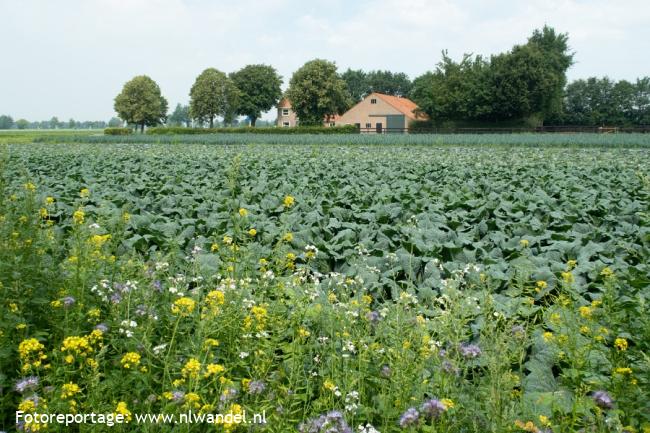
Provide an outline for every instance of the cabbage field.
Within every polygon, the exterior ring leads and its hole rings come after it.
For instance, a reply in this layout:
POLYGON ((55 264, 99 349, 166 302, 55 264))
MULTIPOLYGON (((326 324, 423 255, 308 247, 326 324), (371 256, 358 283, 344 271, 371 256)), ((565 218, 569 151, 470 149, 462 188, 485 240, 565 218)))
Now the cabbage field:
MULTIPOLYGON (((110 427, 110 431, 433 432, 650 432, 650 136, 644 135, 309 136, 219 135, 208 136, 52 137, 30 144, 10 144, 0 148, 0 431, 16 427, 15 413, 103 413, 121 416, 130 422, 110 427), (265 412, 265 424, 211 420, 211 414, 265 412), (178 415, 189 412, 207 418, 194 424, 181 423, 178 415), (142 413, 172 416, 158 423, 141 422, 142 413)), ((64 425, 31 422, 25 417, 17 423, 23 431, 68 431, 64 425)), ((79 425, 80 431, 94 431, 90 425, 79 425)))

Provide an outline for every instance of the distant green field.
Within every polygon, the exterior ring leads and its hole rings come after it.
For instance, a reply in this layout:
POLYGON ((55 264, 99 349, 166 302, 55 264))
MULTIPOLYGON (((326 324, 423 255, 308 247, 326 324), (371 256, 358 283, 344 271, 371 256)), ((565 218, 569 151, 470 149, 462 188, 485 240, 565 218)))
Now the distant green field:
POLYGON ((0 144, 13 143, 28 143, 32 142, 36 139, 51 138, 55 139, 62 136, 70 136, 87 137, 93 135, 103 135, 103 130, 80 130, 62 129, 60 130, 0 130, 0 144))
POLYGON ((102 135, 90 136, 73 133, 51 136, 46 135, 36 138, 36 142, 96 143, 116 143, 185 144, 205 144, 230 145, 253 144, 314 145, 349 145, 436 146, 487 146, 526 147, 597 147, 602 148, 621 147, 650 148, 650 134, 633 133, 627 134, 561 133, 537 134, 533 133, 499 134, 353 134, 327 135, 301 134, 284 135, 280 134, 231 134, 225 133, 197 135, 148 135, 108 136, 102 135))

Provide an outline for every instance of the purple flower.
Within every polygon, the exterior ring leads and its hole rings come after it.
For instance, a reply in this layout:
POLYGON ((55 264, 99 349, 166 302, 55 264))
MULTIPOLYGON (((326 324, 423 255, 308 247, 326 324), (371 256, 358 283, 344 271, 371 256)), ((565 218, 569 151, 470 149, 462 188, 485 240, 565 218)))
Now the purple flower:
POLYGON ((177 390, 172 392, 172 396, 171 400, 176 403, 182 403, 185 397, 185 393, 183 391, 177 390))
POLYGON ((67 296, 61 299, 61 300, 63 303, 64 307, 67 307, 65 308, 72 306, 76 301, 74 297, 70 296, 67 296))
POLYGON ((306 422, 301 424, 298 429, 300 433, 354 433, 346 422, 340 411, 332 411, 324 415, 321 415, 306 422))
POLYGON ((479 346, 474 344, 468 344, 462 343, 459 349, 459 350, 462 356, 467 359, 471 358, 475 358, 481 355, 481 350, 479 346))
POLYGON ((162 284, 160 280, 157 280, 153 281, 152 285, 155 291, 160 292, 162 291, 162 284))
POLYGON ((459 371, 459 369, 452 364, 449 360, 444 360, 441 365, 443 371, 450 374, 458 375, 459 371))
POLYGON ((390 377, 392 372, 391 371, 390 367, 387 365, 383 365, 380 371, 380 373, 382 376, 387 378, 390 377))
POLYGON ((370 322, 374 324, 380 321, 380 314, 376 311, 371 311, 366 314, 366 319, 370 322))
POLYGON ((525 336, 526 332, 525 333, 525 328, 521 325, 517 324, 519 325, 515 325, 511 328, 511 332, 513 336, 520 338, 525 336))
POLYGON ((613 400, 610 396, 606 391, 598 390, 600 391, 596 391, 591 395, 596 405, 603 409, 611 409, 613 406, 613 400))
POLYGON ((38 387, 39 382, 39 378, 34 376, 29 376, 17 382, 15 386, 15 390, 20 393, 24 393, 28 391, 32 391, 38 387))
POLYGON ((113 293, 110 299, 113 304, 117 304, 121 302, 122 298, 122 296, 118 293, 113 293))
POLYGON ((418 422, 419 416, 419 412, 415 408, 411 407, 404 412, 401 416, 399 420, 399 424, 401 428, 406 428, 410 426, 414 425, 418 422))
POLYGON ((102 332, 102 333, 106 333, 108 330, 109 329, 107 325, 103 323, 100 323, 93 328, 102 332))
POLYGON ((264 392, 265 388, 265 384, 264 382, 260 380, 255 380, 257 381, 251 381, 248 386, 249 393, 252 394, 260 394, 264 392))
POLYGON ((437 418, 448 409, 440 400, 434 398, 426 401, 423 403, 420 409, 422 413, 426 416, 430 418, 437 418))

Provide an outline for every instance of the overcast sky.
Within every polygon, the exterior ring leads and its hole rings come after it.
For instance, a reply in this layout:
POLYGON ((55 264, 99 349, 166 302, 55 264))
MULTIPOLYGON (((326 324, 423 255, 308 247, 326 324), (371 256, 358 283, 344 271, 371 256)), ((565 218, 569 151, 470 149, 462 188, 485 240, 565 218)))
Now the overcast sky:
POLYGON ((524 43, 532 30, 547 24, 568 33, 576 64, 569 70, 569 79, 606 75, 612 78, 633 80, 650 74, 650 2, 643 0, 602 1, 598 0, 459 1, 443 0, 332 0, 315 2, 296 0, 93 0, 75 1, 0 0, 0 39, 3 53, 0 62, 0 114, 11 114, 15 119, 44 120, 56 115, 61 120, 108 120, 113 114, 113 99, 126 81, 136 75, 147 74, 157 81, 172 109, 178 102, 187 103, 189 90, 196 76, 209 66, 229 73, 251 63, 271 64, 280 72, 286 85, 293 72, 309 59, 323 58, 337 62, 338 68, 384 69, 406 73, 412 78, 434 68, 444 48, 457 60, 465 52, 487 55, 507 50, 517 43, 524 43))

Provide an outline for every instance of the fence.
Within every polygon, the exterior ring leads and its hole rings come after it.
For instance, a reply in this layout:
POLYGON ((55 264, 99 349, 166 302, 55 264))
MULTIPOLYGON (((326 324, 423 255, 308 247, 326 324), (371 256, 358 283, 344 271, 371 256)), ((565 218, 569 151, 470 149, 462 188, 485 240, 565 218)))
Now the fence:
POLYGON ((386 134, 397 133, 401 134, 405 133, 414 134, 493 134, 497 133, 505 134, 528 133, 597 133, 601 134, 610 133, 650 133, 650 125, 645 125, 634 127, 598 126, 543 126, 531 128, 519 127, 506 128, 502 127, 478 128, 375 128, 359 128, 359 132, 363 134, 386 134))

